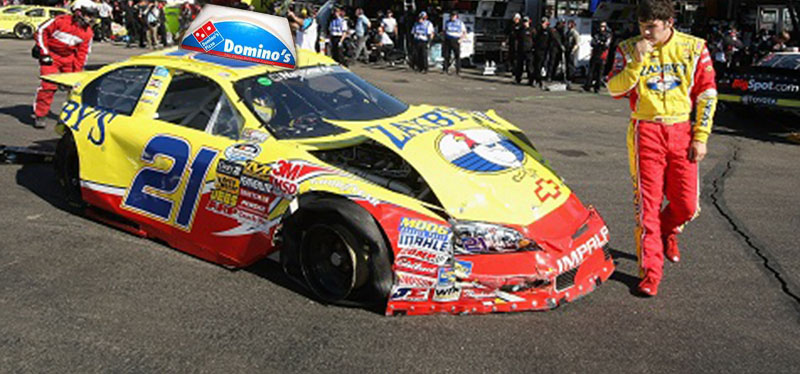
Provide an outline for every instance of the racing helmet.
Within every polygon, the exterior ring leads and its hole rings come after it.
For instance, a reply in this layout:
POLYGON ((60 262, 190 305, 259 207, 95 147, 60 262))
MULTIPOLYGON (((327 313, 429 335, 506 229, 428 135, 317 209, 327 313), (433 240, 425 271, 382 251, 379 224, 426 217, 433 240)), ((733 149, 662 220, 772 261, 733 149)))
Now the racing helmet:
POLYGON ((276 110, 276 106, 274 101, 268 94, 264 94, 253 98, 252 103, 253 108, 255 113, 265 124, 269 124, 272 119, 274 118, 276 110))

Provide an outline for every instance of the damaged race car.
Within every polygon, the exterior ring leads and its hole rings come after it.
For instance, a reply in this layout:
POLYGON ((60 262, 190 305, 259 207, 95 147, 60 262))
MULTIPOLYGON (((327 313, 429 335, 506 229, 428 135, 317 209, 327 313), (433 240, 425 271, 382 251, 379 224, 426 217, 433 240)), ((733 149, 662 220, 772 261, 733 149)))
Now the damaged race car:
POLYGON ((92 218, 144 237, 156 238, 184 252, 227 267, 242 269, 278 251, 283 270, 327 303, 353 305, 381 304, 387 315, 445 313, 472 314, 550 309, 590 293, 615 270, 607 245, 610 232, 595 208, 585 206, 552 170, 523 132, 491 111, 485 113, 435 106, 410 106, 376 88, 327 57, 302 50, 295 71, 174 49, 136 57, 92 71, 42 77, 70 89, 56 130, 61 134, 54 165, 68 200, 92 218))

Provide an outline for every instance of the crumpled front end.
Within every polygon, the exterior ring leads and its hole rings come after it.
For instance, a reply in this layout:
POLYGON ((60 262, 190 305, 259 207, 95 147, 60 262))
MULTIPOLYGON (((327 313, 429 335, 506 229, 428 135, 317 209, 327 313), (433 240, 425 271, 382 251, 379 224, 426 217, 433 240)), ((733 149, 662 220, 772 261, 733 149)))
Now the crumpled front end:
POLYGON ((478 314, 552 309, 564 303, 573 301, 591 292, 610 277, 615 267, 608 249, 609 233, 606 224, 594 208, 585 208, 573 194, 562 207, 530 225, 515 228, 524 235, 523 249, 508 252, 474 251, 464 244, 468 240, 460 240, 456 231, 454 239, 446 225, 416 218, 403 218, 398 225, 398 244, 394 264, 395 281, 386 309, 386 315, 419 315, 440 313, 461 314, 478 314), (444 250, 444 235, 449 235, 449 252, 444 250))

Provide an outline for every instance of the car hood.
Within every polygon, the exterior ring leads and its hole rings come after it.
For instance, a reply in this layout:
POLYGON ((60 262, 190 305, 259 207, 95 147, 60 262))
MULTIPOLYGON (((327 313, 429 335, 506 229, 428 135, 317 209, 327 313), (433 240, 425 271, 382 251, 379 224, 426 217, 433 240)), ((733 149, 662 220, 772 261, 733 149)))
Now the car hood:
POLYGON ((557 208, 567 200, 571 192, 561 179, 550 170, 535 150, 509 131, 512 127, 491 111, 487 113, 462 111, 449 108, 426 106, 412 106, 399 116, 373 121, 344 122, 340 121, 330 121, 335 124, 374 140, 400 155, 416 169, 429 185, 449 215, 457 219, 520 225, 527 225, 557 208))

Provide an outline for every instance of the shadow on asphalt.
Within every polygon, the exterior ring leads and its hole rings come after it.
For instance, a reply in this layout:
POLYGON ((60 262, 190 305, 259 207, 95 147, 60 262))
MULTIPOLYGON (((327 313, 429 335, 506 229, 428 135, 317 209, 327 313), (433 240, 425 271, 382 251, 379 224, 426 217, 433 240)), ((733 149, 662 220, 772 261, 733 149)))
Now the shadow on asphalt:
MULTIPOLYGON (((24 125, 33 126, 33 117, 32 119, 33 111, 31 105, 13 105, 15 106, 4 107, 0 108, 0 114, 1 114, 13 117, 20 123, 24 125)), ((58 120, 58 116, 52 111, 48 113, 47 118, 54 120, 58 120)))
MULTIPOLYGON (((24 164, 16 174, 16 183, 32 192, 38 197, 57 209, 67 212, 71 214, 103 225, 114 230, 120 229, 100 221, 93 220, 82 214, 80 210, 68 204, 65 196, 59 185, 53 164, 48 163, 24 164)), ((286 289, 298 295, 322 304, 325 304, 306 288, 288 276, 278 262, 268 259, 264 259, 246 268, 233 270, 242 270, 260 277, 270 282, 286 289)), ((48 150, 55 149, 57 138, 45 141, 39 141, 29 148, 48 150)), ((385 310, 379 307, 355 305, 344 305, 344 307, 357 308, 383 315, 385 310)), ((165 246, 170 246, 159 240, 153 240, 165 246)), ((205 260, 183 253, 200 261, 205 260)))
POLYGON ((760 109, 727 104, 719 107, 715 117, 714 134, 742 137, 773 143, 798 144, 787 139, 786 135, 794 131, 800 131, 800 116, 790 113, 764 109, 760 109))

